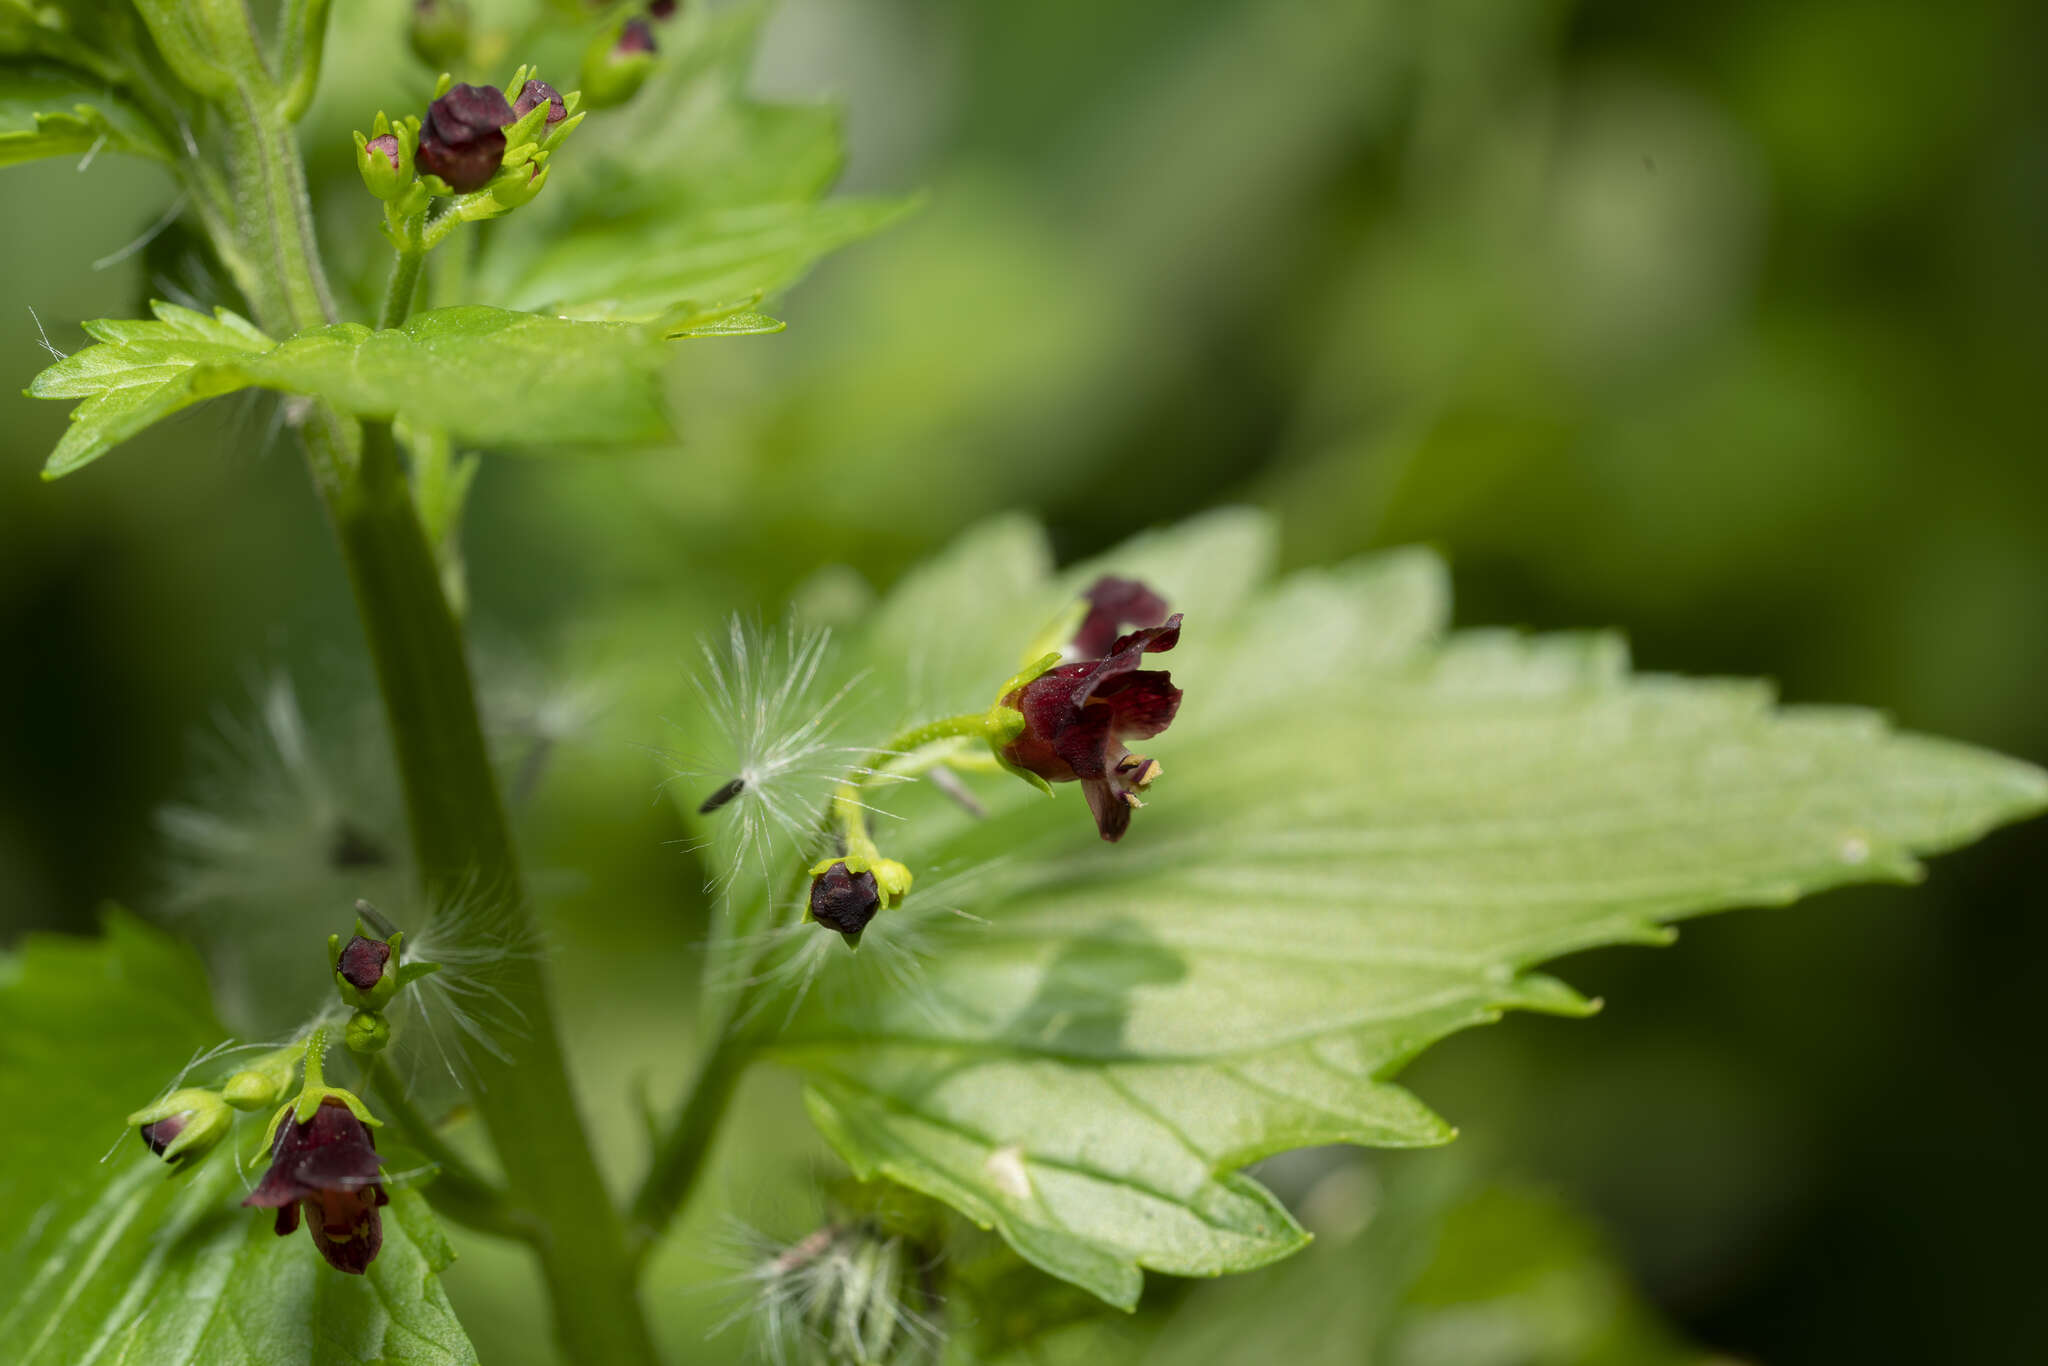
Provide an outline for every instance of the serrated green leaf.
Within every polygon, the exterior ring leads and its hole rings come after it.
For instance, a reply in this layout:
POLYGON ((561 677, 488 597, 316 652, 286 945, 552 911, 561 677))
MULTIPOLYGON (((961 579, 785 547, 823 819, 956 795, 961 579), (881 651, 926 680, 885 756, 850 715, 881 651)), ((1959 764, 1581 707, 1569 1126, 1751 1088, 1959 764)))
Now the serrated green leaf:
POLYGON ((319 397, 352 416, 408 422, 472 446, 583 448, 601 444, 658 440, 669 433, 656 378, 664 356, 657 328, 565 320, 478 306, 437 309, 416 315, 399 328, 376 331, 355 323, 312 328, 280 344, 225 309, 211 318, 173 305, 155 303, 156 321, 108 320, 85 324, 100 343, 58 362, 37 376, 27 392, 39 398, 83 398, 43 473, 48 479, 72 472, 145 427, 203 399, 254 386, 319 397))
POLYGON ((148 118, 119 97, 79 80, 76 74, 55 66, 0 63, 0 167, 49 157, 72 156, 83 158, 103 153, 138 156, 170 163, 172 153, 148 118))
POLYGON ((598 115, 578 136, 575 156, 555 163, 547 196, 500 227, 481 256, 476 278, 482 296, 505 306, 594 320, 644 321, 658 318, 681 302, 770 295, 795 283, 825 254, 884 228, 910 206, 905 199, 823 198, 843 162, 843 139, 837 111, 819 107, 765 105, 746 98, 744 87, 766 6, 751 3, 726 11, 690 10, 664 33, 662 64, 630 106, 598 115))
POLYGON ((303 1234, 277 1238, 268 1211, 242 1209, 246 1170, 257 1170, 264 1117, 242 1118, 235 1136, 188 1175, 172 1178, 123 1125, 124 1112, 160 1091, 197 1052, 223 1039, 206 1001, 203 969, 190 950, 125 914, 111 913, 100 940, 34 937, 0 964, 0 1105, 32 1121, 8 1125, 0 1142, 0 1335, 12 1366, 86 1366, 134 1360, 169 1366, 266 1366, 281 1361, 459 1366, 476 1361, 437 1277, 453 1255, 418 1193, 395 1189, 384 1213, 384 1246, 366 1277, 345 1276, 328 1268, 303 1234))
POLYGON ((990 818, 977 822, 921 785, 877 798, 906 819, 881 821, 876 838, 922 880, 908 903, 871 924, 859 956, 833 955, 778 1047, 810 1077, 813 1116, 854 1168, 918 1187, 997 1229, 1028 1259, 1121 1305, 1135 1302, 1142 1268, 1197 1275, 1258 1266, 1300 1243, 1293 1221, 1235 1169, 1278 1150, 1335 1142, 1398 1146, 1444 1142, 1452 1131, 1390 1076, 1434 1040, 1514 1008, 1580 1014, 1592 1006, 1535 965, 1594 944, 1665 942, 1669 920, 1733 906, 1777 904, 1841 883, 1916 878, 1917 855, 1949 848, 2048 804, 2048 778, 2032 767, 1960 745, 1895 732, 1871 713, 1777 706, 1760 684, 1630 675, 1624 647, 1611 636, 1440 635, 1447 608, 1442 568, 1415 551, 1264 585, 1270 538, 1257 518, 1233 512, 1139 543, 1057 580, 1042 573, 1046 552, 1017 522, 1002 523, 919 575, 880 613, 862 662, 914 680, 938 710, 986 704, 1031 635, 1089 575, 1108 568, 1148 579, 1187 614, 1181 647, 1158 659, 1187 693, 1174 727, 1146 748, 1167 771, 1122 845, 1100 844, 1077 793, 1047 802, 1007 779, 976 784, 990 818))

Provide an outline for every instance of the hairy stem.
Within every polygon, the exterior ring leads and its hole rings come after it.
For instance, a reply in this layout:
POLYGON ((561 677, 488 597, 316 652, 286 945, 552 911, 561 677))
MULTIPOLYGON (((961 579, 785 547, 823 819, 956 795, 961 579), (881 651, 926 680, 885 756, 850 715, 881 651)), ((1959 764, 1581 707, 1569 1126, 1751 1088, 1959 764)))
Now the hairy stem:
POLYGON ((424 251, 401 250, 396 253, 392 271, 377 322, 378 329, 396 328, 403 323, 411 311, 425 257, 424 251))
MULTIPOLYGON (((483 914, 525 930, 531 915, 482 733, 463 642, 385 423, 363 429, 317 404, 299 428, 310 466, 337 533, 374 663, 403 786, 412 843, 429 905, 462 898, 483 914)), ((476 1060, 476 1102, 506 1174, 511 1223, 528 1227, 553 1304, 556 1335, 568 1360, 592 1366, 653 1366, 657 1358, 632 1276, 633 1263, 621 1219, 601 1179, 572 1092, 540 962, 516 957, 505 964, 501 990, 527 1031, 505 1059, 485 1053, 476 1060)), ((330 317, 297 143, 283 109, 247 88, 229 113, 235 156, 237 235, 259 271, 251 293, 265 327, 287 334, 330 317)))
MULTIPOLYGON (((412 841, 430 903, 462 899, 484 916, 522 925, 531 915, 477 713, 466 654, 386 424, 367 425, 356 471, 327 498, 370 644, 406 797, 412 841)), ((475 1100, 505 1170, 512 1208, 535 1225, 534 1243, 553 1300, 557 1334, 567 1359, 580 1363, 652 1363, 656 1358, 634 1283, 625 1230, 599 1175, 573 1096, 540 963, 517 957, 505 963, 501 989, 527 1030, 510 1060, 479 1054, 475 1100)))

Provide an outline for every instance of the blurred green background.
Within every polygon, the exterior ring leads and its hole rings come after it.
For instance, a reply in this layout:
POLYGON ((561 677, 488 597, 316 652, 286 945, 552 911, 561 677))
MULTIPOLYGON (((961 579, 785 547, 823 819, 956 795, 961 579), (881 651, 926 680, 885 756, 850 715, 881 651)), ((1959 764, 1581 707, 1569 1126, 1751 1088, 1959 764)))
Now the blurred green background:
MULTIPOLYGON (((856 601, 990 511, 1033 510, 1071 556, 1221 502, 1254 502, 1279 514, 1291 564, 1427 540, 1453 559, 1461 622, 1624 629, 1645 669, 1773 676, 1789 699, 1882 707, 1904 723, 2048 763, 2048 409, 2040 390, 2048 349, 2048 10, 2011 0, 1937 6, 1811 0, 1680 6, 1499 0, 1283 5, 1234 0, 961 6, 936 0, 786 0, 767 33, 759 90, 847 102, 851 189, 926 192, 916 216, 832 261, 784 302, 785 336, 687 344, 670 380, 684 446, 624 459, 488 462, 468 521, 472 622, 492 687, 540 677, 602 699, 522 818, 546 907, 590 1111, 623 1185, 640 1161, 637 1079, 666 1096, 687 1067, 702 880, 655 791, 663 709, 683 707, 696 637, 732 609, 774 615, 794 592, 856 601)), ((1690 927, 1677 950, 1589 953, 1561 971, 1610 1006, 1590 1024, 1519 1018, 1443 1045, 1409 1079, 1465 1131, 1466 1157, 1562 1193, 1589 1215, 1666 1318, 1708 1349, 1757 1361, 2035 1362, 2048 1358, 2037 965, 2048 951, 2038 824, 1941 861, 1927 887, 1835 892, 1795 911, 1738 913, 1690 927)), ((254 678, 287 668, 316 724, 339 725, 361 705, 367 678, 345 582, 274 405, 250 399, 203 406, 56 486, 36 481, 63 408, 7 396, 0 448, 0 930, 86 929, 101 897, 159 907, 167 878, 152 812, 192 790, 194 741, 251 706, 254 678)), ((177 262, 168 239, 115 261, 169 202, 159 174, 113 160, 8 169, 0 357, 21 386, 55 347, 78 348, 77 318, 133 313, 177 262)), ((661 1259, 654 1297, 666 1336, 690 1351, 717 1318, 725 1218, 797 1233, 821 1154, 786 1083, 762 1076, 748 1090, 748 1146, 661 1259)), ((422 100, 429 77, 405 56, 392 6, 342 3, 331 71, 307 134, 336 259, 371 260, 373 207, 354 184, 345 130, 422 100)), ((527 1360, 535 1312, 521 1263, 471 1240, 452 1284, 488 1362, 527 1360)))

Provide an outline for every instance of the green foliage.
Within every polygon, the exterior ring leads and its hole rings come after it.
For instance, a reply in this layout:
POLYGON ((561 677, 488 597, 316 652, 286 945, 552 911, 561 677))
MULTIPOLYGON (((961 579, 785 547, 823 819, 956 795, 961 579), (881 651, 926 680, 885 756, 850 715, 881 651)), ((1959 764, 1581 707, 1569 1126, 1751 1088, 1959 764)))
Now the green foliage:
POLYGON ((1140 1361, 1181 1366, 1233 1366, 1284 1360, 1296 1366, 1346 1366, 1365 1359, 1400 1366, 1671 1366, 1703 1362, 1702 1354, 1679 1343, 1636 1296, 1591 1226, 1551 1195, 1512 1184, 1480 1184, 1451 1162, 1430 1168, 1339 1166, 1304 1192, 1303 1205, 1331 1222, 1313 1250, 1260 1276, 1232 1281, 1198 1292, 1150 1339, 1140 1361))
POLYGON ((279 1239, 268 1212, 238 1208, 247 1172, 260 1171, 264 1116, 243 1119, 238 1134, 191 1174, 172 1179, 121 1124, 122 1113, 161 1089, 199 1052, 222 1038, 206 1002, 203 972, 193 952, 124 913, 112 912, 98 941, 34 938, 0 965, 0 1103, 18 1118, 0 1191, 0 1225, 8 1248, 0 1285, 0 1331, 17 1366, 89 1366, 127 1360, 261 1366, 283 1361, 381 1361, 419 1366, 455 1366, 475 1360, 437 1279, 453 1256, 417 1192, 396 1189, 384 1214, 384 1248, 365 1278, 330 1271, 301 1234, 279 1239))
POLYGON ((48 157, 75 156, 80 158, 105 153, 139 156, 168 163, 173 155, 151 123, 124 100, 83 81, 62 68, 32 64, 0 64, 0 167, 48 157))
POLYGON ((725 12, 692 5, 661 40, 672 52, 630 104, 595 121, 579 139, 575 154, 552 167, 549 193, 494 234, 478 265, 479 297, 505 306, 589 319, 647 322, 683 306, 756 299, 794 284, 821 256, 885 226, 905 209, 904 201, 823 197, 842 166, 842 139, 837 112, 826 108, 759 104, 742 95, 766 5, 750 4, 725 12))
POLYGON ((1295 1221, 1238 1167, 1284 1149, 1339 1142, 1401 1147, 1445 1142, 1452 1130, 1389 1077, 1432 1041, 1515 1008, 1583 1015, 1595 1007, 1534 965, 1595 944, 1668 942, 1666 921, 1732 906, 1778 904, 1841 883, 1917 878, 1915 855, 1949 848, 2048 802, 2043 773, 1975 749, 1891 731, 1877 716, 1845 709, 1778 708, 1760 684, 1632 676, 1616 638, 1443 632, 1448 596, 1436 561, 1413 551, 1265 583, 1272 550, 1264 521, 1233 512, 1150 538, 1055 580, 1040 538, 1016 522, 988 528, 913 578, 877 620, 869 649, 924 683, 937 708, 984 705, 1039 621, 1104 569, 1146 578, 1188 615, 1182 646, 1164 658, 1187 697, 1172 731, 1148 747, 1167 770, 1123 845, 1100 846, 1073 795, 1049 803, 1010 783, 983 792, 991 818, 978 823, 919 789, 887 804, 910 819, 884 840, 926 883, 893 922, 915 971, 877 977, 848 959, 833 961, 778 1045, 810 1078, 812 1116, 850 1164, 936 1195, 1008 1239, 1027 1259, 1122 1306, 1136 1303, 1143 1268, 1205 1276, 1262 1265, 1301 1245, 1295 1221))
POLYGON ((99 342, 39 373, 28 392, 37 397, 83 399, 45 469, 46 479, 68 474, 149 425, 199 401, 254 386, 319 397, 351 416, 400 420, 468 444, 570 447, 658 439, 668 432, 655 379, 662 358, 658 333, 637 326, 577 322, 472 305, 432 310, 385 331, 348 323, 311 329, 280 344, 225 308, 212 318, 159 301, 154 322, 102 320, 83 325, 99 342))

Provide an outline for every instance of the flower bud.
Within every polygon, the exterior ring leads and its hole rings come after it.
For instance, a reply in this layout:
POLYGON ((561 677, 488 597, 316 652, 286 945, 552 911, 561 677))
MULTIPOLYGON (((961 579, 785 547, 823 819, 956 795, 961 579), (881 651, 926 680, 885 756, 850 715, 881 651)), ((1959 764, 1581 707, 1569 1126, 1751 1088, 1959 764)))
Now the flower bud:
POLYGON ((146 1147, 180 1171, 212 1150, 231 1131, 234 1113, 220 1095, 203 1089, 189 1088, 178 1090, 156 1104, 128 1116, 126 1123, 136 1127, 146 1147))
POLYGON ((362 1010, 381 1011, 398 988, 400 976, 397 961, 397 935, 389 942, 364 936, 359 923, 358 930, 345 945, 340 945, 338 936, 329 936, 337 987, 344 1001, 362 1010))
POLYGON ((635 17, 616 30, 603 31, 586 51, 580 73, 580 81, 585 107, 600 109, 623 104, 636 94, 651 72, 657 48, 651 28, 645 19, 635 17))
POLYGON ((432 69, 439 70, 458 65, 469 49, 471 21, 469 6, 462 0, 415 0, 408 37, 413 50, 423 63, 432 69))
POLYGON ((357 1010, 345 1026, 344 1037, 347 1048, 353 1053, 368 1055, 380 1052, 388 1045, 391 1035, 390 1025, 382 1014, 365 1010, 357 1010))
POLYGON ((503 129, 516 118, 510 105, 497 87, 459 84, 431 103, 421 127, 416 159, 419 170, 438 177, 458 194, 478 190, 496 174, 507 147, 503 129))
POLYGON ((671 19, 678 13, 680 7, 677 0, 652 0, 648 7, 648 13, 651 18, 664 21, 671 19))
POLYGON ((881 908, 881 895, 875 874, 869 871, 851 872, 844 861, 837 861, 813 877, 810 893, 810 914, 815 921, 841 933, 850 944, 857 945, 863 931, 881 908))
POLYGON ((536 79, 528 79, 513 105, 515 115, 523 116, 544 102, 551 104, 545 119, 547 126, 551 128, 569 115, 561 93, 546 82, 536 79))
POLYGON ((368 139, 360 133, 355 134, 358 169, 366 188, 380 200, 390 201, 405 193, 414 180, 414 155, 408 139, 398 131, 386 131, 368 139))
POLYGON ((238 1072, 231 1076, 223 1087, 223 1099, 237 1110, 252 1111, 267 1109, 279 1103, 290 1086, 298 1054, 297 1050, 285 1050, 250 1068, 238 1072))

